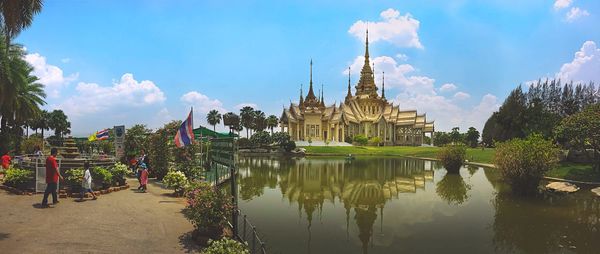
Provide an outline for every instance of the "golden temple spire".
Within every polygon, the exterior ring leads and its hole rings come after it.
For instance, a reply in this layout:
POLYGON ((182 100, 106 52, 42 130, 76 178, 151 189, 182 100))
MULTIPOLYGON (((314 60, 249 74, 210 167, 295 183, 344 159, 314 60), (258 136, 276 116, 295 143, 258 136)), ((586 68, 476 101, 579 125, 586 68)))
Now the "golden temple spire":
POLYGON ((382 72, 382 98, 386 99, 385 98, 385 72, 382 72))
POLYGON ((321 96, 320 103, 321 107, 325 107, 324 96, 324 87, 322 83, 321 92, 321 96))
POLYGON ((356 87, 356 95, 359 96, 364 95, 373 96, 377 96, 377 88, 374 81, 374 75, 369 60, 368 37, 368 29, 367 31, 366 40, 364 64, 360 73, 359 81, 356 87))
POLYGON ((306 98, 304 102, 305 102, 305 106, 309 107, 313 107, 318 106, 318 100, 315 95, 314 93, 313 86, 312 73, 312 69, 313 63, 311 58, 310 65, 310 77, 309 90, 306 98))
POLYGON ((299 106, 302 107, 304 106, 303 91, 303 84, 301 84, 300 93, 299 106))

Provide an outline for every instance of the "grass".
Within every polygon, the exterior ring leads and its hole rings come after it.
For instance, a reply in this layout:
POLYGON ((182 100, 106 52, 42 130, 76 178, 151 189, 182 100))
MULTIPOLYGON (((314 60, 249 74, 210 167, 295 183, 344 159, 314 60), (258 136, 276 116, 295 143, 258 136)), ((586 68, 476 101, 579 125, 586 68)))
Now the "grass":
MULTIPOLYGON (((314 155, 345 156, 349 154, 356 155, 381 156, 405 156, 425 158, 436 158, 437 154, 440 149, 439 147, 419 147, 397 146, 378 147, 362 146, 306 146, 305 148, 308 156, 314 155)), ((600 182, 600 173, 592 170, 592 164, 582 164, 565 162, 560 164, 558 168, 548 171, 546 176, 580 181, 591 181, 600 182)), ((479 148, 468 148, 466 159, 473 162, 492 164, 495 151, 494 149, 487 148, 483 150, 479 148)))
POLYGON ((574 163, 568 162, 562 162, 559 167, 552 170, 546 173, 546 176, 567 179, 581 181, 600 182, 600 172, 593 170, 591 164, 574 163))
MULTIPOLYGON (((408 156, 426 158, 436 158, 437 154, 440 149, 439 147, 420 147, 398 146, 377 147, 361 146, 308 146, 304 147, 307 151, 307 155, 333 155, 344 156, 349 154, 356 155, 387 156, 408 156)), ((494 149, 484 149, 486 150, 468 148, 467 151, 467 159, 470 161, 484 163, 492 163, 494 153, 494 149)))

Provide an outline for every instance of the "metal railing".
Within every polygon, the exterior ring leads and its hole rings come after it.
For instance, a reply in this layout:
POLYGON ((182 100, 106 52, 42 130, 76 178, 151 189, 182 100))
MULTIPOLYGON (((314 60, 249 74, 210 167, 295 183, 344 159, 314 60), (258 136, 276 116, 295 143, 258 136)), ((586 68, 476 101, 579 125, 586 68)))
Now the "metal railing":
POLYGON ((237 210, 235 217, 236 218, 234 222, 228 222, 229 226, 233 229, 235 236, 237 240, 246 245, 251 254, 267 254, 266 242, 262 241, 257 231, 255 226, 251 224, 246 215, 237 210), (237 226, 234 230, 233 224, 237 222, 237 226))

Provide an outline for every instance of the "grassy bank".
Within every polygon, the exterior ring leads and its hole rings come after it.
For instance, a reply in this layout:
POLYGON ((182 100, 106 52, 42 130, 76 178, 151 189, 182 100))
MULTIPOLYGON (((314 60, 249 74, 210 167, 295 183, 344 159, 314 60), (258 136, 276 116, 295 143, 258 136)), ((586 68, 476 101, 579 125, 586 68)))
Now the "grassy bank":
MULTIPOLYGON (((436 158, 437 154, 440 149, 439 147, 417 147, 395 146, 384 147, 352 146, 345 147, 329 146, 310 146, 304 147, 307 151, 307 155, 334 155, 345 156, 349 154, 356 155, 388 156, 409 156, 427 158, 436 158)), ((467 151, 467 159, 470 161, 484 163, 492 163, 494 153, 494 149, 487 149, 483 150, 479 149, 473 149, 469 148, 467 151)))
MULTIPOLYGON (((436 158, 437 154, 440 149, 439 147, 415 147, 395 146, 385 147, 353 146, 344 147, 332 146, 309 146, 305 148, 308 156, 314 155, 345 156, 349 154, 355 155, 382 156, 407 156, 425 158, 436 158)), ((546 176, 581 181, 591 181, 600 182, 600 173, 596 172, 592 170, 592 165, 588 164, 567 163, 561 163, 559 167, 548 172, 546 176)), ((480 163, 492 164, 495 151, 494 149, 475 149, 469 148, 467 151, 467 160, 480 163)))

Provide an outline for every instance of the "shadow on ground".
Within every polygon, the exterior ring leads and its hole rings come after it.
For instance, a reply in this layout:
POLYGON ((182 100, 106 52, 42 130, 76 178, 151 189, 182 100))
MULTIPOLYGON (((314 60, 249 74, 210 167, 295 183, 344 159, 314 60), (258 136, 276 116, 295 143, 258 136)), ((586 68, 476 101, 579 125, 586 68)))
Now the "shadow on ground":
POLYGON ((193 231, 188 231, 190 232, 185 233, 180 236, 179 237, 179 242, 180 244, 187 253, 199 253, 201 250, 201 246, 195 243, 194 239, 193 238, 193 231))

